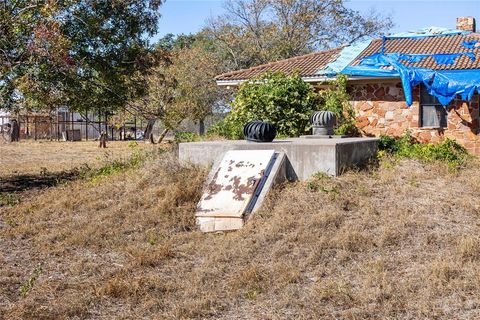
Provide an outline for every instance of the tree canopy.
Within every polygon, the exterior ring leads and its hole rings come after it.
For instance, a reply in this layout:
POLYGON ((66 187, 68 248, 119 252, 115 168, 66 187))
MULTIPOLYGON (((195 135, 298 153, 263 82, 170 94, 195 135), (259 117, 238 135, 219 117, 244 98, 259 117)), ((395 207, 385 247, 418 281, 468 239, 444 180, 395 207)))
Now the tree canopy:
MULTIPOLYGON (((213 19, 198 33, 185 35, 166 34, 154 46, 148 42, 157 31, 160 7, 164 0, 5 0, 0 2, 0 107, 10 109, 16 108, 50 110, 64 105, 73 110, 97 110, 103 112, 117 112, 128 109, 145 118, 151 124, 160 118, 169 129, 185 118, 201 122, 225 97, 225 92, 215 85, 214 76, 220 73, 293 56, 350 42, 365 36, 376 36, 391 26, 391 20, 374 13, 366 16, 346 7, 344 0, 229 0, 225 3, 226 13, 213 19)), ((293 128, 289 122, 290 115, 275 111, 280 118, 273 120, 281 126, 280 131, 293 135, 302 134, 305 126, 293 128)), ((296 78, 280 79, 271 75, 268 81, 273 84, 286 81, 305 93, 308 89, 296 78)), ((246 102, 250 93, 253 100, 260 89, 253 86, 240 92, 246 102)), ((312 109, 310 104, 300 106, 292 96, 293 112, 312 109)), ((275 103, 291 108, 280 97, 275 103)), ((264 105, 266 112, 273 112, 270 105, 264 105)), ((278 90, 270 85, 269 90, 278 90)))
POLYGON ((346 7, 344 0, 228 0, 225 5, 227 13, 211 20, 203 32, 217 41, 219 50, 231 60, 230 68, 235 69, 250 67, 259 64, 295 56, 348 43, 365 36, 377 36, 393 25, 389 17, 384 17, 373 11, 368 15, 363 15, 359 12, 346 7))
POLYGON ((157 120, 161 120, 166 129, 174 129, 182 120, 187 119, 202 122, 208 115, 212 114, 216 106, 224 99, 224 89, 216 85, 214 78, 221 71, 215 57, 205 44, 202 37, 193 35, 176 37, 168 35, 159 41, 156 49, 163 52, 163 56, 167 58, 146 73, 138 75, 146 84, 146 90, 144 95, 131 102, 131 107, 139 114, 151 121, 151 125, 157 120))
MULTIPOLYGON (((35 1, 19 0, 7 0, 0 2, 0 102, 4 108, 27 107, 43 107, 47 104, 64 105, 77 109, 88 108, 115 109, 125 104, 127 88, 130 76, 135 72, 149 68, 155 60, 147 39, 156 32, 160 6, 163 0, 71 0, 67 1, 39 0, 35 1)), ((137 88, 139 95, 143 88, 140 84, 137 88)))

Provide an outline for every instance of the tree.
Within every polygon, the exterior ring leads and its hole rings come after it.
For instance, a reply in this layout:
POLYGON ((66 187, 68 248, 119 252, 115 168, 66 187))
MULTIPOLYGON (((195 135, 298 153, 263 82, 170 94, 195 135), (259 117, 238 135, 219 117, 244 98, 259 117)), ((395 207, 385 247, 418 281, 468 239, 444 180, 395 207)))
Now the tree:
MULTIPOLYGON (((147 38, 156 32, 159 15, 158 9, 162 0, 119 0, 115 1, 99 0, 39 1, 7 0, 0 3, 0 99, 4 103, 3 107, 13 108, 20 101, 25 98, 38 107, 48 105, 50 97, 43 94, 41 88, 54 88, 62 98, 60 103, 79 110, 90 108, 105 110, 115 110, 124 106, 128 95, 133 95, 131 76, 136 72, 148 69, 156 61, 151 56, 152 51, 147 38), (33 81, 37 85, 33 87, 27 85, 33 81)), ((138 95, 146 88, 140 83, 136 83, 135 90, 138 95)))
POLYGON ((267 62, 291 57, 321 49, 325 49, 354 41, 365 36, 375 36, 392 26, 390 18, 383 18, 374 12, 367 16, 363 16, 357 11, 346 8, 343 0, 229 0, 226 5, 226 14, 211 20, 205 30, 205 34, 217 41, 220 50, 230 58, 232 69, 244 68, 267 62))
POLYGON ((177 109, 184 109, 182 113, 185 117, 198 122, 200 126, 199 133, 204 135, 204 121, 207 116, 212 114, 214 107, 223 101, 224 91, 221 87, 217 86, 214 77, 221 72, 215 58, 212 54, 199 45, 195 45, 190 48, 184 48, 177 51, 172 59, 171 72, 177 81, 176 94, 176 99, 177 109))
POLYGON ((147 87, 146 95, 132 102, 133 108, 139 115, 149 120, 144 138, 151 140, 151 130, 157 120, 161 120, 165 129, 158 139, 159 143, 169 130, 175 129, 183 120, 188 119, 198 121, 200 125, 200 133, 203 134, 203 126, 204 120, 223 99, 223 89, 215 84, 214 76, 220 73, 214 56, 202 46, 200 42, 194 42, 190 47, 186 46, 163 54, 169 58, 153 68, 143 77, 147 87))
POLYGON ((170 71, 171 60, 169 54, 165 54, 164 59, 156 65, 149 69, 147 73, 136 73, 135 82, 144 82, 146 89, 142 96, 138 97, 133 95, 129 103, 130 108, 138 115, 144 118, 148 121, 144 136, 146 140, 153 142, 152 130, 157 120, 162 120, 166 128, 159 141, 165 136, 167 132, 175 127, 177 121, 181 121, 182 115, 175 111, 175 90, 178 83, 170 71))
POLYGON ((191 48, 194 43, 198 44, 201 40, 201 34, 187 34, 189 35, 183 34, 176 35, 169 33, 163 37, 158 40, 156 47, 169 52, 186 48, 191 48))

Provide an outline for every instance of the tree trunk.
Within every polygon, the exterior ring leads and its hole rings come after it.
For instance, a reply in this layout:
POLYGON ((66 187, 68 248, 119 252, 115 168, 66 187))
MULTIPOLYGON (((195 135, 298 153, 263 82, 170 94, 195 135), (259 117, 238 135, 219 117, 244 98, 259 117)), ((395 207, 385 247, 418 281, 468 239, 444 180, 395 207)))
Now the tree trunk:
POLYGON ((107 133, 104 131, 100 134, 99 141, 99 147, 102 148, 107 148, 106 144, 108 137, 107 133))
POLYGON ((18 142, 19 140, 20 132, 20 128, 16 119, 14 119, 10 121, 10 125, 8 130, 7 128, 7 140, 10 142, 18 142))
MULTIPOLYGON (((161 143, 167 134, 170 130, 170 128, 165 128, 163 132, 161 134, 157 140, 157 143, 161 143)), ((184 120, 180 120, 178 121, 177 121, 175 126, 173 127, 176 128, 179 124, 180 126, 180 123, 184 120)))
POLYGON ((199 135, 203 136, 205 133, 205 126, 204 119, 200 119, 202 120, 199 120, 199 135))
POLYGON ((144 137, 144 141, 148 141, 152 142, 153 140, 153 133, 152 133, 154 125, 155 125, 156 121, 156 119, 151 119, 150 121, 149 119, 145 130, 144 137))
POLYGON ((168 127, 167 129, 166 127, 159 137, 156 142, 157 143, 161 143, 169 131, 168 127))

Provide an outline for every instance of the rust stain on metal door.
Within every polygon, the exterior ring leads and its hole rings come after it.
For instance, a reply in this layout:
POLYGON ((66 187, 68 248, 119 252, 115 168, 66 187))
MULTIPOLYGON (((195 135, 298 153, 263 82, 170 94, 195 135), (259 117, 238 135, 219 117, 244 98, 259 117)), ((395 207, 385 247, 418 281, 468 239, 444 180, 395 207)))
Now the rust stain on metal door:
POLYGON ((196 214, 197 217, 236 217, 241 218, 260 180, 264 174, 266 168, 274 154, 274 150, 231 150, 226 153, 215 173, 208 185, 199 203, 196 214))

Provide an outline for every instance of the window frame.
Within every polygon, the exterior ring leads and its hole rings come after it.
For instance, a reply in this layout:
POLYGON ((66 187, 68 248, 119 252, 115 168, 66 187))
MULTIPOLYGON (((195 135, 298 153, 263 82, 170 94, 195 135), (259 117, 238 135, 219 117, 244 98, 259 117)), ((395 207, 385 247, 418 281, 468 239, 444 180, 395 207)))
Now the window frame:
MULTIPOLYGON (((419 128, 424 129, 447 129, 448 125, 448 112, 445 106, 444 106, 440 103, 436 97, 432 96, 433 97, 435 102, 431 103, 425 103, 421 100, 423 100, 423 96, 422 92, 427 89, 425 87, 422 83, 420 86, 420 90, 419 97, 420 95, 419 104, 419 128), (423 118, 424 107, 433 107, 436 109, 439 107, 444 109, 445 115, 445 126, 441 126, 442 120, 441 122, 441 118, 439 122, 441 124, 438 126, 428 126, 424 125, 423 120, 424 116, 423 118)), ((430 95, 427 91, 426 94, 430 95)))

